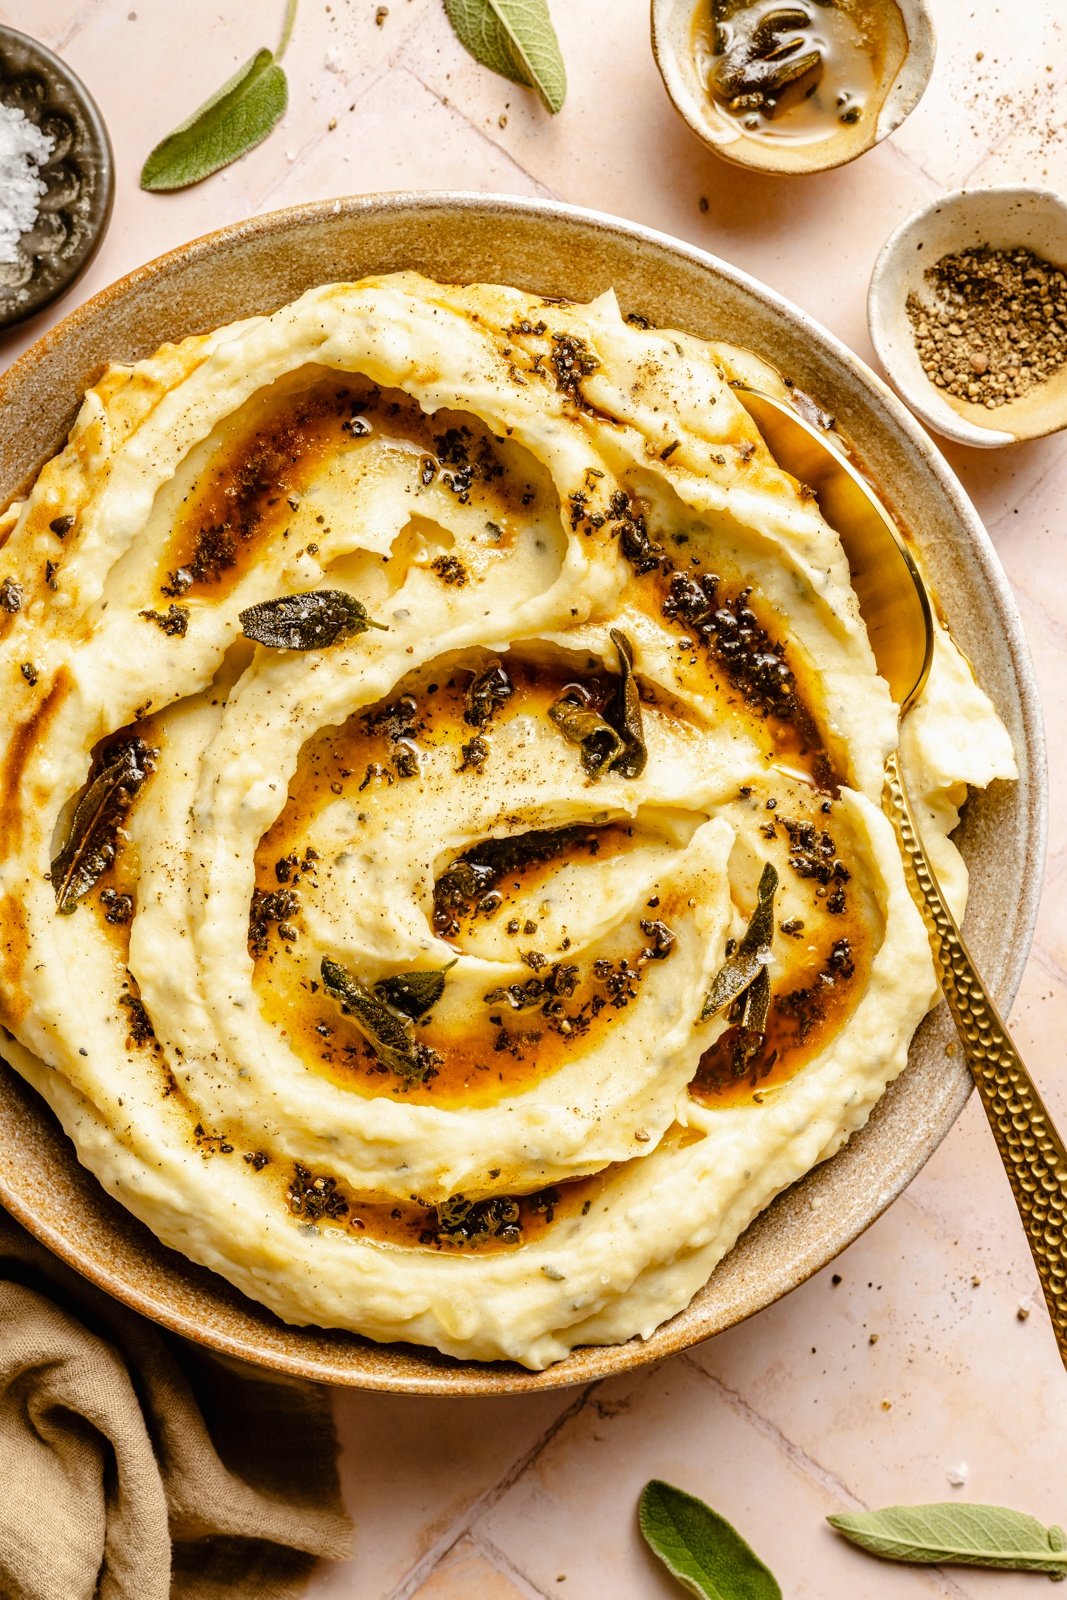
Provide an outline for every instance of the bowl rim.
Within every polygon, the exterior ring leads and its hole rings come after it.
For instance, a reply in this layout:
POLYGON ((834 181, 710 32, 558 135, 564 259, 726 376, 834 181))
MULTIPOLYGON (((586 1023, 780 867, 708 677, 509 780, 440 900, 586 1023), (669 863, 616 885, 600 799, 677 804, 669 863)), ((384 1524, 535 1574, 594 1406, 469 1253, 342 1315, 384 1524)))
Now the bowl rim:
POLYGON ((100 196, 94 207, 96 215, 87 235, 87 242, 80 255, 73 258, 73 269, 62 276, 44 297, 32 300, 29 308, 9 317, 0 316, 0 333, 18 327, 33 320, 69 292, 86 271, 96 256, 110 225, 115 199, 115 156, 108 129, 98 104, 79 75, 55 52, 36 38, 10 25, 0 23, 0 47, 6 39, 11 39, 40 59, 44 66, 66 85, 73 98, 78 102, 85 117, 91 143, 95 144, 98 157, 100 196))
POLYGON ((946 211, 964 216, 972 201, 994 195, 1008 205, 1021 202, 1036 212, 1046 208, 1057 211, 1067 220, 1067 197, 1044 185, 1012 184, 966 184, 928 200, 899 223, 882 244, 872 268, 867 295, 867 323, 872 344, 894 390, 932 431, 957 443, 976 448, 995 448, 1042 438, 1067 430, 1067 403, 1061 420, 1035 430, 1017 433, 1002 428, 981 426, 953 413, 949 417, 929 406, 929 396, 938 394, 935 386, 924 376, 918 384, 902 375, 889 329, 889 307, 898 295, 895 263, 912 236, 932 217, 946 211))
MULTIPOLYGON (((189 267, 221 247, 233 248, 265 235, 316 226, 342 215, 348 218, 410 210, 439 213, 452 222, 473 211, 505 218, 519 214, 548 227, 575 225, 605 234, 627 249, 637 242, 679 257, 711 277, 726 280, 818 346, 860 383, 908 444, 932 469, 985 580, 1009 650, 1026 732, 1030 784, 1027 837, 1034 869, 1020 885, 1014 924, 1023 931, 1004 960, 996 993, 1005 1012, 1016 992, 1025 967, 1036 922, 1047 831, 1048 800, 1043 722, 1036 677, 1010 586, 981 520, 948 463, 903 403, 861 359, 805 311, 733 264, 661 231, 613 215, 555 200, 467 191, 399 190, 309 202, 242 219, 183 244, 132 270, 74 309, 0 374, 0 406, 58 340, 76 336, 103 308, 123 299, 140 284, 189 267)), ((937 1119, 924 1130, 860 1221, 839 1221, 816 1259, 791 1268, 789 1281, 740 1316, 695 1335, 677 1327, 680 1315, 664 1323, 646 1340, 637 1338, 620 1345, 587 1346, 540 1373, 506 1363, 459 1362, 410 1345, 377 1347, 413 1355, 453 1375, 442 1383, 433 1373, 367 1374, 351 1364, 251 1343, 149 1294, 110 1267, 95 1264, 0 1176, 0 1203, 62 1260, 114 1297, 172 1331, 224 1354, 284 1374, 339 1386, 424 1395, 461 1396, 499 1394, 579 1385, 650 1363, 693 1346, 771 1304, 826 1265, 872 1224, 916 1175, 951 1128, 972 1090, 970 1076, 958 1061, 945 1069, 951 1084, 937 1119)), ((257 1313, 270 1314, 218 1277, 196 1267, 212 1284, 257 1313)), ((300 1336, 324 1331, 277 1323, 299 1347, 300 1336)), ((342 1331, 326 1330, 329 1342, 368 1342, 342 1331)), ((812 1172, 827 1173, 834 1159, 817 1164, 812 1172)))

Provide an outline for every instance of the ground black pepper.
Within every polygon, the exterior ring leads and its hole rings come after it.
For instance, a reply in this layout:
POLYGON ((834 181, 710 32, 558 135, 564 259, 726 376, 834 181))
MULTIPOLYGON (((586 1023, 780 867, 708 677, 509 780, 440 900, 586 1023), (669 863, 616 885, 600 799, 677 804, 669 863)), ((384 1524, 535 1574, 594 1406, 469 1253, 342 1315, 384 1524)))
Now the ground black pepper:
POLYGON ((907 309, 923 370, 936 386, 951 395, 991 410, 1021 397, 1046 380, 1067 363, 1067 275, 1027 249, 1003 250, 983 247, 944 256, 923 275, 932 295, 928 304, 916 292, 908 296, 907 309))

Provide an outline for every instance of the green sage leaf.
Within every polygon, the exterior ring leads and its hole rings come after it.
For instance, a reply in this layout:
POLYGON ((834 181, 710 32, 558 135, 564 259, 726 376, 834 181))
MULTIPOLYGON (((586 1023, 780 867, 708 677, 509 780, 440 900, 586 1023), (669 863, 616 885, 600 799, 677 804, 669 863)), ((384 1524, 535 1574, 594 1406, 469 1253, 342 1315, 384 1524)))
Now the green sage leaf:
POLYGON ((445 11, 462 45, 482 65, 512 81, 535 89, 548 110, 554 114, 563 107, 567 86, 564 62, 545 0, 444 0, 445 11))
POLYGON ((423 971, 413 971, 388 977, 377 982, 374 987, 375 993, 394 1009, 413 1019, 421 1017, 437 1003, 444 991, 447 974, 456 963, 455 959, 440 968, 423 971))
POLYGON ((143 740, 136 738, 107 750, 97 764, 88 787, 77 805, 64 842, 51 864, 51 879, 56 897, 57 911, 69 915, 114 861, 118 847, 118 833, 134 797, 153 768, 157 751, 149 748, 143 740))
MULTIPOLYGON (((729 957, 714 978, 701 1012, 701 1020, 705 1020, 719 1013, 738 999, 764 974, 764 981, 755 1002, 757 1015, 762 1013, 759 1031, 764 1032, 770 997, 769 975, 767 969, 774 929, 774 898, 778 883, 778 873, 769 862, 763 868, 757 891, 757 904, 749 924, 734 954, 729 957)), ((742 1026, 750 1027, 750 1023, 742 1019, 742 1026)))
POLYGON ((287 109, 288 91, 286 76, 269 49, 259 49, 223 86, 151 151, 141 171, 140 186, 148 191, 169 191, 195 184, 252 150, 267 137, 287 109))
POLYGON ((271 648, 306 651, 324 648, 373 628, 386 632, 385 626, 371 619, 362 603, 341 590, 321 590, 286 596, 256 604, 240 613, 239 618, 244 636, 271 648))
POLYGON ((1047 1528, 1030 1515, 994 1505, 944 1502, 915 1506, 895 1506, 870 1512, 839 1514, 827 1519, 849 1541, 879 1558, 908 1563, 970 1565, 998 1569, 1067 1574, 1067 1539, 1059 1526, 1047 1528))
POLYGON ((348 1015, 384 1065, 408 1082, 426 1082, 438 1058, 435 1052, 417 1041, 411 1017, 382 999, 343 966, 327 958, 323 958, 320 969, 323 985, 328 995, 340 1005, 343 1014, 348 1015))
POLYGON ((659 1479, 645 1485, 639 1504, 639 1526, 645 1541, 685 1590, 703 1600, 782 1600, 782 1591, 770 1571, 730 1523, 697 1498, 659 1479))

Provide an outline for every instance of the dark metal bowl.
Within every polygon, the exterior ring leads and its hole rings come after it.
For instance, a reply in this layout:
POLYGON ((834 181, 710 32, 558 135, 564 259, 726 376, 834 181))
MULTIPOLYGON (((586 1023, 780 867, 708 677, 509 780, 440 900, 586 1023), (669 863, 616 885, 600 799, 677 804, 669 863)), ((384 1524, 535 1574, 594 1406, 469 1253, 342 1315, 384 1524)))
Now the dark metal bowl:
POLYGON ((5 328, 37 314, 68 290, 93 258, 109 223, 114 194, 113 155, 109 137, 99 110, 82 83, 51 50, 14 29, 0 26, 0 102, 15 107, 52 139, 53 151, 39 171, 47 189, 39 202, 39 216, 32 230, 21 238, 15 263, 0 262, 0 328, 5 328))

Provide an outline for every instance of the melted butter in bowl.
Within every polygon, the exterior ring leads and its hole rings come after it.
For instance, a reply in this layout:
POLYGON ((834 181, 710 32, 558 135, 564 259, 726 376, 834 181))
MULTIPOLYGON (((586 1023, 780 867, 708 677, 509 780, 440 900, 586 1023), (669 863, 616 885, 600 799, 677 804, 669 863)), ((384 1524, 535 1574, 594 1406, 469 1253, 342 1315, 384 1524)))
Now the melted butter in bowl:
POLYGON ((674 104, 696 134, 731 162, 767 171, 800 173, 821 170, 849 162, 891 132, 918 102, 933 66, 933 34, 921 0, 736 0, 683 0, 653 0, 653 41, 658 65, 674 104))

